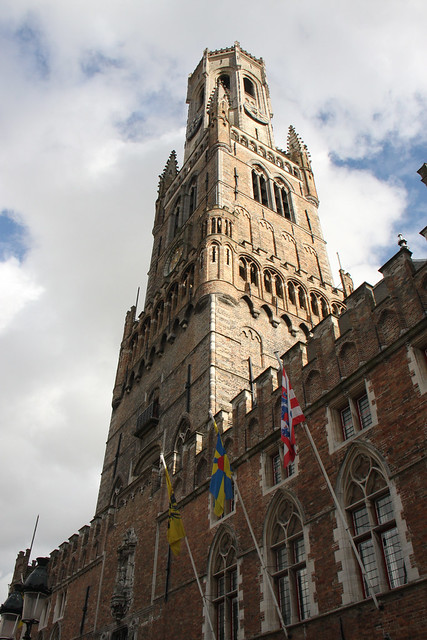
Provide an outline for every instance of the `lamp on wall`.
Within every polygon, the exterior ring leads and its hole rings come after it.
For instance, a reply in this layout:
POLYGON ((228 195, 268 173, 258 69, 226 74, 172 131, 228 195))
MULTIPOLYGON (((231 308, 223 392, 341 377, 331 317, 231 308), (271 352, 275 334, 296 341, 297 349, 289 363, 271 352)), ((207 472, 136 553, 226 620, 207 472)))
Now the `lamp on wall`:
POLYGON ((9 638, 14 638, 16 632, 21 619, 23 604, 22 589, 22 585, 19 584, 14 587, 14 591, 10 594, 4 603, 0 607, 0 614, 1 618, 0 625, 0 639, 9 638))
POLYGON ((10 640, 14 638, 20 622, 25 623, 26 629, 22 640, 30 640, 32 626, 40 621, 40 617, 43 610, 44 604, 50 593, 48 586, 47 564, 50 558, 37 558, 37 564, 35 568, 25 581, 23 585, 16 585, 13 592, 9 596, 0 608, 1 621, 0 626, 0 640, 6 639, 10 640))

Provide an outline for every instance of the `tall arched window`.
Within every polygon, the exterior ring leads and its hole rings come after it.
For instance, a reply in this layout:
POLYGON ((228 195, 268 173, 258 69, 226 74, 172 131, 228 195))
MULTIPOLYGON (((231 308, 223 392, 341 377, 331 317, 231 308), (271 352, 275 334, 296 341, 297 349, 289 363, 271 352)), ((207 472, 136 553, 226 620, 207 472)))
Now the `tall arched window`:
POLYGON ((175 311, 177 303, 178 295, 178 285, 179 284, 175 283, 170 287, 170 289, 167 296, 167 303, 169 316, 169 320, 175 311))
POLYGON ((353 538, 368 577, 368 582, 361 577, 361 584, 365 597, 369 596, 371 590, 377 593, 403 585, 407 582, 406 570, 399 537, 390 490, 385 474, 380 465, 373 457, 364 452, 360 452, 355 454, 350 462, 345 480, 344 495, 345 505, 348 519, 353 538))
POLYGON ((190 265, 185 271, 182 278, 181 285, 181 294, 183 299, 188 295, 191 297, 194 284, 194 265, 190 265))
POLYGON ((258 268, 256 264, 251 262, 250 267, 250 280, 251 284, 258 285, 258 268))
POLYGON ((154 312, 155 328, 156 332, 158 332, 162 326, 163 322, 164 305, 163 301, 160 301, 156 308, 154 312))
POLYGON ((268 526, 269 568, 277 590, 279 604, 284 621, 286 625, 308 618, 310 614, 310 601, 306 562, 306 553, 302 521, 299 511, 294 502, 288 497, 283 497, 278 503, 270 517, 268 526))
POLYGON ((175 237, 177 233, 181 223, 180 217, 181 205, 181 198, 178 198, 174 206, 172 216, 172 237, 175 237))
POLYGON ((252 173, 253 195, 255 200, 263 205, 268 207, 269 205, 267 187, 267 182, 266 178, 263 173, 253 170, 252 173))
POLYGON ((275 182, 274 185, 274 191, 276 210, 278 213, 288 219, 291 219, 288 194, 284 186, 275 182))
POLYGON ((195 211, 197 204, 197 179, 195 176, 190 183, 189 192, 189 217, 195 211))
POLYGON ((307 308, 306 297, 304 290, 302 286, 299 286, 298 291, 298 296, 299 304, 300 308, 305 309, 307 308))
POLYGON ((319 317, 323 318, 327 316, 329 312, 328 305, 325 299, 321 295, 316 292, 312 292, 310 295, 310 301, 311 307, 313 314, 319 317))
POLYGON ((173 472, 175 474, 182 469, 183 463, 183 457, 184 445, 189 429, 189 425, 187 421, 183 420, 180 425, 178 429, 177 435, 175 441, 174 449, 173 472))
POLYGON ((224 73, 220 75, 219 80, 229 91, 230 89, 230 76, 227 74, 224 73))
POLYGON ((264 274, 264 287, 266 292, 268 293, 272 293, 272 286, 271 275, 269 271, 265 271, 264 274))
POLYGON ((215 612, 216 628, 216 634, 217 640, 237 640, 238 636, 239 623, 238 608, 238 572, 235 541, 227 530, 223 530, 219 535, 219 539, 216 541, 214 553, 211 562, 211 584, 212 600, 215 612))
POLYGON ((244 78, 243 80, 244 84, 244 91, 253 98, 255 98, 255 88, 253 83, 249 78, 245 77, 244 78))

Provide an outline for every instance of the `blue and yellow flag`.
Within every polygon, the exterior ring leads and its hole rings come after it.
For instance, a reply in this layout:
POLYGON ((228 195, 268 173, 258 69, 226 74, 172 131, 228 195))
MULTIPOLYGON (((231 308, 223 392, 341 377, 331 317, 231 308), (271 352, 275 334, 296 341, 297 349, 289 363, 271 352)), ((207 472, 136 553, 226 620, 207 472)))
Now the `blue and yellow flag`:
POLYGON ((214 512, 219 517, 223 514, 225 501, 226 499, 233 500, 232 471, 227 454, 226 454, 218 428, 212 416, 211 415, 217 435, 217 441, 212 470, 210 485, 210 491, 214 497, 214 512))
POLYGON ((174 555, 179 555, 181 547, 181 540, 185 538, 186 535, 181 517, 173 491, 169 474, 165 463, 163 459, 169 501, 168 524, 167 537, 170 547, 174 555))

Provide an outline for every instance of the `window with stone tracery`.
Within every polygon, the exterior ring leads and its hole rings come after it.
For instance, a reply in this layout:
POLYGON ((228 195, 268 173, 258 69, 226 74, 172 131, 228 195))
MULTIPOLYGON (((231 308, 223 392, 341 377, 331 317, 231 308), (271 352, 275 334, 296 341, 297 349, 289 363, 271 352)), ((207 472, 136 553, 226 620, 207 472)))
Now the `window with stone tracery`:
POLYGON ((399 587, 407 582, 407 574, 390 489, 384 471, 375 459, 366 453, 359 453, 351 460, 345 481, 344 499, 348 521, 352 535, 366 573, 364 578, 358 567, 361 591, 366 598, 372 592, 376 593, 399 587))
POLYGON ((289 197, 288 193, 283 184, 280 184, 274 181, 274 194, 276 210, 280 215, 288 219, 292 219, 291 218, 289 203, 289 197))
POLYGON ((309 582, 307 573, 305 539, 301 515, 294 502, 288 497, 283 497, 276 505, 273 512, 270 516, 267 537, 267 541, 269 552, 269 572, 273 580, 277 595, 277 599, 285 624, 288 625, 306 619, 310 616, 310 597, 309 582))
POLYGON ((268 190, 268 185, 267 180, 263 173, 259 171, 253 170, 252 174, 253 196, 255 200, 265 206, 269 207, 268 190))
POLYGON ((326 302, 325 298, 316 292, 311 292, 310 296, 310 300, 311 308, 313 315, 323 318, 327 316, 329 312, 327 301, 326 302))
POLYGON ((228 531, 225 530, 219 534, 219 539, 216 544, 216 548, 212 561, 211 581, 212 599, 215 615, 216 636, 217 640, 237 640, 238 636, 239 626, 238 583, 238 568, 235 542, 231 535, 228 531))
POLYGON ((195 210, 197 206, 197 179, 198 178, 194 177, 191 182, 189 188, 189 210, 188 214, 190 217, 195 210))

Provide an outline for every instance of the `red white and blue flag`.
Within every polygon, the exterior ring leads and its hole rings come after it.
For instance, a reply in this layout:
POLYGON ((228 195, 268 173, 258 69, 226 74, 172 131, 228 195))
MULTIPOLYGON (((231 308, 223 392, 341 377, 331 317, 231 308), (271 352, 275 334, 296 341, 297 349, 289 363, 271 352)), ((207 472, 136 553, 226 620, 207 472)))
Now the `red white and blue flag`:
POLYGON ((282 383, 281 406, 281 439, 284 444, 284 467, 286 468, 295 458, 295 438, 294 427, 305 420, 305 418, 288 378, 283 365, 282 367, 282 383))

